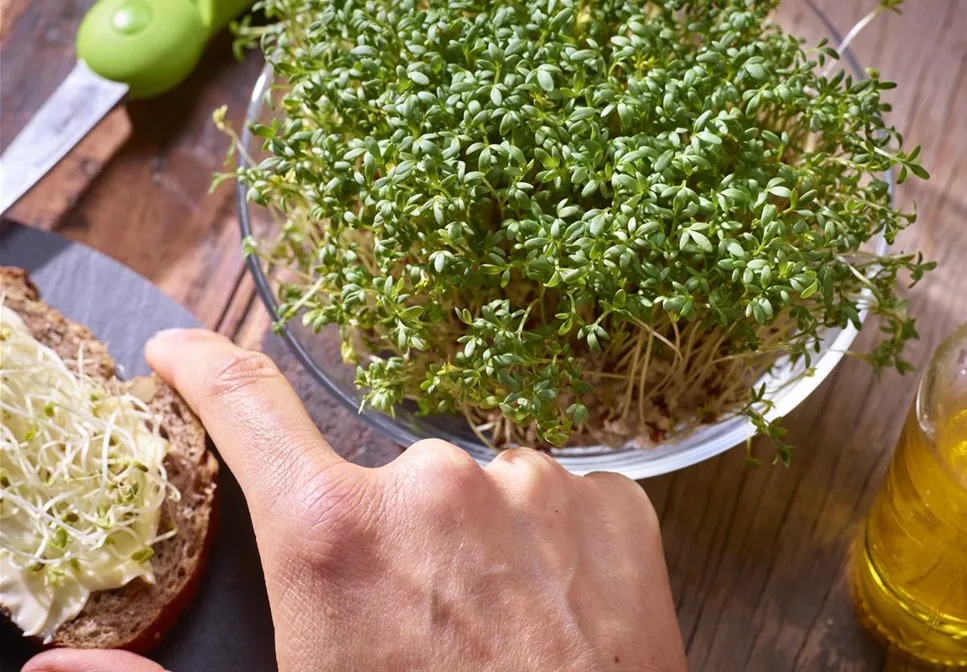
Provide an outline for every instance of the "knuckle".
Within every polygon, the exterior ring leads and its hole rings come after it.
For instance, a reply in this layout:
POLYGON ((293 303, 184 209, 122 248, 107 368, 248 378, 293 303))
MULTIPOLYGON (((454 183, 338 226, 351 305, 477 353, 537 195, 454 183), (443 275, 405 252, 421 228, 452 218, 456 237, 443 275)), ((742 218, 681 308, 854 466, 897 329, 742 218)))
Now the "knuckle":
POLYGON ((511 491, 515 499, 528 503, 542 500, 561 492, 560 482, 569 478, 568 474, 551 456, 530 448, 514 448, 501 453, 488 465, 488 470, 507 490, 511 491))
POLYGON ((482 470, 468 453, 453 445, 440 440, 424 440, 413 444, 399 459, 392 463, 392 469, 387 473, 389 486, 386 491, 427 525, 434 528, 447 525, 470 501, 476 501, 483 492, 482 484, 484 479, 482 470))
POLYGON ((496 463, 504 462, 513 465, 519 465, 524 468, 543 469, 549 469, 556 470, 561 469, 560 465, 548 454, 529 447, 519 447, 505 450, 500 453, 494 458, 493 462, 496 463))
POLYGON ((214 363, 205 377, 205 389, 210 397, 220 397, 233 394, 260 381, 280 375, 278 369, 272 359, 260 352, 241 350, 236 350, 214 363))
POLYGON ((644 490, 636 482, 621 474, 613 472, 601 471, 595 471, 587 474, 584 478, 595 483, 604 490, 615 493, 622 493, 623 495, 644 496, 644 490))
POLYGON ((622 502, 639 513, 645 526, 651 533, 660 534, 660 521, 656 511, 650 499, 642 486, 633 480, 621 474, 610 472, 593 472, 588 474, 584 478, 595 483, 606 499, 617 502, 622 502))
POLYGON ((455 445, 440 440, 428 439, 413 444, 406 452, 413 474, 436 481, 435 485, 451 485, 460 486, 479 477, 480 467, 469 454, 455 445))

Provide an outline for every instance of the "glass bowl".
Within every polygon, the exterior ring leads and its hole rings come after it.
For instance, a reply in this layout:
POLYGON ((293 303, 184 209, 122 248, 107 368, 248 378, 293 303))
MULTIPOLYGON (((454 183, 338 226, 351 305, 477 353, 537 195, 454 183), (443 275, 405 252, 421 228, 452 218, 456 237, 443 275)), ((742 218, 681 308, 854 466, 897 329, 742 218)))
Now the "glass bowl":
MULTIPOLYGON (((636 479, 667 473, 708 459, 744 442, 756 432, 747 417, 734 415, 711 424, 701 425, 684 435, 672 436, 654 448, 594 446, 567 447, 550 451, 566 469, 578 475, 596 471, 614 471, 636 479)), ((355 367, 343 363, 340 353, 340 337, 335 327, 327 327, 316 334, 297 319, 282 324, 280 334, 295 356, 318 383, 345 406, 358 412, 362 394, 354 385, 355 367)), ((818 387, 841 359, 857 335, 857 329, 851 327, 827 330, 810 370, 806 371, 801 363, 795 367, 782 360, 758 381, 767 385, 767 398, 774 404, 764 415, 770 419, 788 414, 818 387)), ((487 464, 498 452, 480 441, 462 418, 447 416, 418 416, 413 407, 398 408, 395 417, 368 409, 359 415, 364 421, 404 446, 425 438, 441 438, 462 447, 481 464, 487 464)), ((274 110, 264 101, 271 88, 273 74, 270 66, 266 65, 253 90, 241 139, 245 152, 240 152, 239 166, 246 166, 244 155, 255 156, 261 154, 261 140, 249 131, 251 123, 271 119, 274 110)), ((783 11, 795 25, 795 31, 813 45, 825 36, 834 47, 842 41, 838 32, 825 15, 808 0, 791 3, 793 11, 783 11)), ((245 185, 239 182, 235 188, 242 236, 264 237, 271 232, 264 227, 272 223, 264 209, 247 201, 245 185)), ((252 254, 247 262, 259 294, 274 322, 278 320, 278 302, 271 278, 271 268, 252 254)), ((857 79, 864 76, 853 54, 847 49, 843 55, 842 63, 857 79)), ((884 252, 887 244, 881 239, 876 242, 877 252, 884 252)), ((891 198, 894 190, 892 175, 887 175, 891 198)))

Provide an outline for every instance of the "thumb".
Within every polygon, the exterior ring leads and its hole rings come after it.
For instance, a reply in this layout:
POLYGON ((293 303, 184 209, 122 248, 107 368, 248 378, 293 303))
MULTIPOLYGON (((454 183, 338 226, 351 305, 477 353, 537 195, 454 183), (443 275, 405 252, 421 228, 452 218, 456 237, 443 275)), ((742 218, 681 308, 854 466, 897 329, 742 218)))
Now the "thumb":
POLYGON ((165 672, 163 667, 152 661, 127 651, 119 650, 77 649, 53 649, 41 653, 34 657, 22 668, 21 672, 165 672))

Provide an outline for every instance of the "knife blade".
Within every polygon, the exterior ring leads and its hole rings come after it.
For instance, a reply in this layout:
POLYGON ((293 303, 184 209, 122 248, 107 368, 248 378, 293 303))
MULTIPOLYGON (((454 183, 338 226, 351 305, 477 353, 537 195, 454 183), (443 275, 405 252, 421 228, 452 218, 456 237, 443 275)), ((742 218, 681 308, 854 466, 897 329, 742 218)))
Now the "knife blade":
POLYGON ((91 71, 83 61, 78 61, 70 73, 0 156, 0 213, 5 212, 44 175, 108 113, 128 91, 127 85, 102 78, 91 71))
POLYGON ((131 98, 146 98, 166 92, 184 80, 195 67, 209 39, 254 0, 100 0, 91 7, 79 26, 76 43, 78 59, 73 70, 0 156, 0 214, 6 211, 68 152, 126 95, 131 98))

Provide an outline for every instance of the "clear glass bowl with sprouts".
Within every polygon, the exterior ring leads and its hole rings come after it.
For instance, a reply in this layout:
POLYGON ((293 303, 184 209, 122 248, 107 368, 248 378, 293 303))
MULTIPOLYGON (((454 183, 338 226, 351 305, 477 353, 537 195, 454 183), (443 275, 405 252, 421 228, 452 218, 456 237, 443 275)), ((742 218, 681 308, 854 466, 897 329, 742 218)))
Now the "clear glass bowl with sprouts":
MULTIPOLYGON (((706 460, 747 441, 756 434, 750 419, 734 413, 676 434, 675 430, 653 447, 642 448, 634 440, 621 447, 605 445, 569 445, 548 450, 565 468, 578 475, 600 470, 618 472, 635 479, 663 474, 706 460)), ((808 370, 801 361, 795 365, 781 358, 756 382, 756 388, 764 384, 770 406, 762 409, 766 419, 785 416, 809 396, 832 371, 855 339, 858 331, 852 327, 827 330, 808 370)), ((339 329, 330 325, 317 333, 296 318, 279 324, 279 333, 297 359, 324 389, 352 411, 360 411, 363 393, 355 386, 356 366, 342 362, 339 329)), ((425 438, 440 438, 458 445, 484 465, 499 452, 461 416, 418 416, 415 404, 404 403, 393 416, 367 408, 358 415, 365 422, 403 446, 425 438)), ((779 24, 815 45, 825 36, 833 46, 843 41, 827 17, 808 0, 795 1, 784 4, 779 24)), ((239 165, 246 168, 249 157, 261 157, 261 140, 249 130, 253 122, 267 123, 277 112, 265 100, 272 95, 272 67, 266 66, 254 87, 240 139, 239 165)), ((273 213, 246 200, 247 186, 239 181, 235 187, 242 237, 270 241, 280 223, 273 213)), ((279 321, 278 279, 286 270, 276 268, 254 253, 246 260, 259 294, 272 320, 279 321)), ((846 48, 840 63, 856 80, 865 77, 852 52, 846 48)), ((882 238, 876 240, 876 252, 882 254, 887 248, 882 238)), ((885 175, 892 199, 894 188, 893 175, 885 175)))

